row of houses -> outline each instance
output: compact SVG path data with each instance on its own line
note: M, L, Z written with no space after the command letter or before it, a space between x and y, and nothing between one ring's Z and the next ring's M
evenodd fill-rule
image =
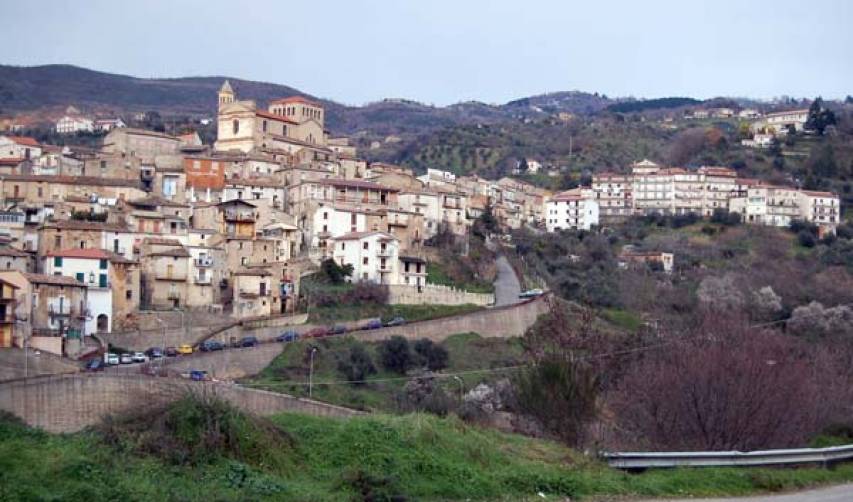
M633 164L631 174L613 173L600 173L593 176L591 186L557 194L546 203L546 228L550 231L572 228L587 229L595 225L609 225L621 222L631 216L653 214L681 215L692 214L708 217L720 211L740 214L743 222L773 226L788 226L794 219L812 222L825 231L833 232L841 220L840 200L837 194L775 185L753 179L739 178L734 170L721 167L702 167L694 169L663 167L647 160Z

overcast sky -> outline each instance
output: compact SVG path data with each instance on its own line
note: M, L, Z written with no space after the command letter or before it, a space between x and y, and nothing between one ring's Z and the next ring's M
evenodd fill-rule
M388 97L402 97L441 105L471 99L495 103L545 92L575 90L636 97L688 96L705 98L723 95L768 98L782 95L840 97L853 93L853 1L841 0L670 0L579 1L501 0L379 0L243 1L0 0L2 64L28 65L67 63L104 71L147 77L223 75L290 85L308 93L355 105Z

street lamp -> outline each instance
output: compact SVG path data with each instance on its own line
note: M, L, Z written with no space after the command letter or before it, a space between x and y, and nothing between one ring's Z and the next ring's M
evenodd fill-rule
M313 374L314 356L317 351L317 347L312 347L310 355L309 383L309 398L312 398Z

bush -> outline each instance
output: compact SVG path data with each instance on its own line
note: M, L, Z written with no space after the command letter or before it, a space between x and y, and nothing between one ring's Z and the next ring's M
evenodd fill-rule
M408 340L400 336L394 336L389 339L382 342L379 348L380 361L384 369L404 375L413 364L414 360Z
M430 371L437 371L447 367L448 359L449 355L447 350L443 347L434 343L425 337L415 342L414 347L415 353L418 357L420 364L425 365Z
M813 248L816 244L816 239L814 234L807 230L801 230L797 235L798 243L802 246L808 248Z
M727 226L735 226L741 223L741 215L738 213L730 212L725 209L721 208L716 208L713 212L710 221L713 223L721 224Z
M334 284L338 284L344 282L345 278L351 276L353 272L353 266L349 264L342 266L338 265L333 259L325 259L321 264L320 270L327 280Z
M338 362L338 370L345 375L347 379L357 385L363 385L366 377L377 372L376 368L369 353L362 344L358 343L350 348L346 356Z

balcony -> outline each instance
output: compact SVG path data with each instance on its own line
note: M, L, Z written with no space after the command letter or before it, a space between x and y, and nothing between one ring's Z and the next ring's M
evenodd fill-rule
M210 267L213 265L213 261L212 257L208 256L204 256L196 259L195 262L196 267L205 268Z
M187 281L187 276L186 271L156 271L155 276L156 280L168 281L183 282Z
M268 290L261 292L257 290L252 290L240 289L239 296L245 298L250 298L269 297L271 294L270 290Z
M205 277L196 276L194 279L195 284L202 285L210 285L212 281L212 280L211 276L203 276Z
M181 295L179 291L175 290L170 290L167 294L167 299L172 300L179 300L181 299Z
M224 216L225 221L232 222L255 222L255 218L254 213L250 212L242 211L225 211Z
M390 247L386 249L381 249L377 252L377 256L380 257L384 257L389 258L393 256L393 251Z
M54 317L71 317L74 313L74 309L70 305L64 304L48 304L48 312L49 316Z

